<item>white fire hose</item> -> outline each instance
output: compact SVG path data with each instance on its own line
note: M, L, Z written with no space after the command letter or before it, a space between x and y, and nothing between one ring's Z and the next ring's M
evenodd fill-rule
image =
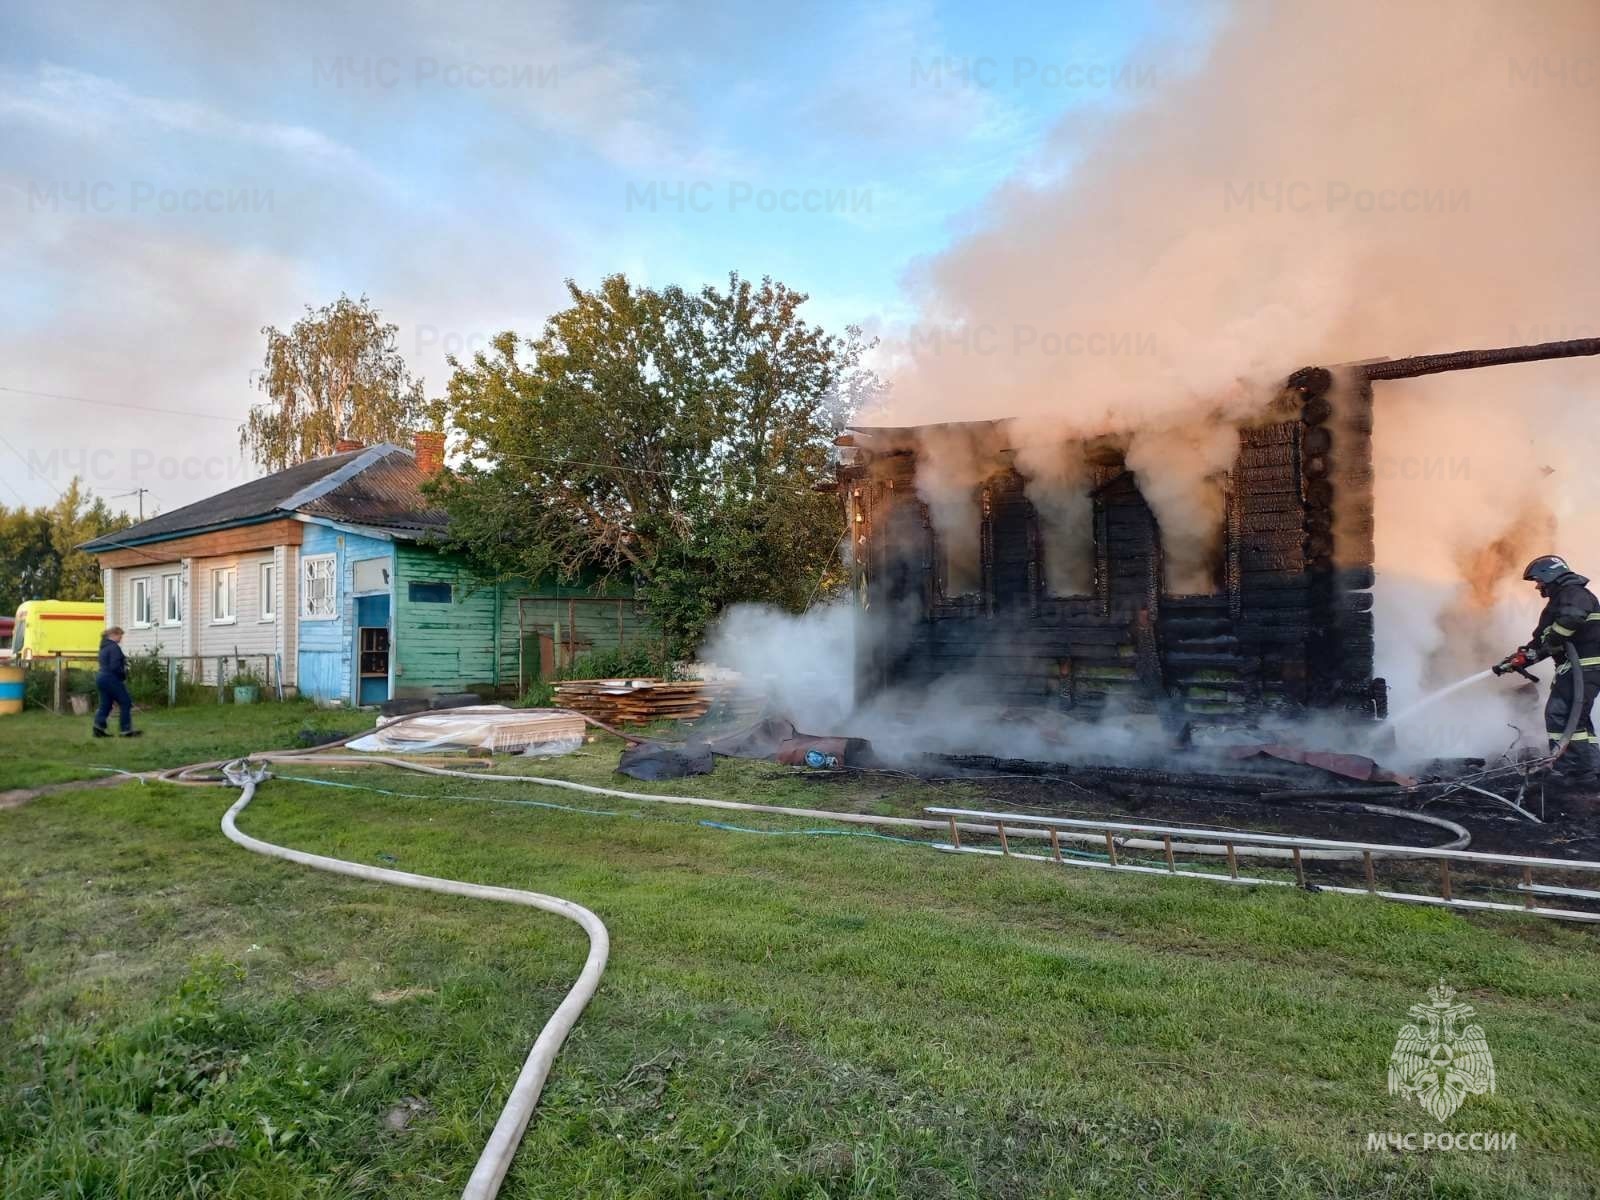
M228 781L241 788L240 796L222 817L221 830L232 841L248 850L313 868L360 879L451 895L533 907L562 916L582 926L589 939L588 955L576 982L541 1030L530 1051L491 1134L462 1193L463 1200L492 1200L499 1190L516 1149L527 1128L555 1056L597 988L608 959L609 937L605 924L589 909L564 899L530 891L476 884L374 867L291 849L254 838L239 830L234 820L250 803L265 772L252 773L240 763L223 769Z
M642 793L539 776L496 774L439 767L387 756L320 754L309 760L301 752L261 753L251 757L265 761L311 761L340 765L383 765L429 775L550 787L594 795L638 801L780 815L856 824L948 831L948 821L832 811L693 797ZM1470 832L1458 823L1436 816L1383 805L1358 803L1364 811L1432 826L1450 833L1450 840L1428 849L1463 849L1470 844ZM1173 852L1221 857L1228 852L1223 844L1212 842L1173 842ZM1360 852L1308 848L1300 853L1303 860L1356 861L1362 857ZM1237 855L1289 860L1294 853L1286 847L1236 846ZM1165 844L1160 840L1128 838L1117 841L1120 848L1164 852ZM1040 827L1006 826L1006 836L1046 839L1050 833ZM995 835L995 824L957 823L960 832ZM1100 834L1062 834L1061 839L1097 843L1104 841ZM1227 831L1195 829L1197 837Z
M597 914L569 900L536 892L471 883L369 866L265 842L239 831L235 819L253 801L259 783L270 775L263 769L251 770L247 759L232 762L200 764L155 774L156 778L179 783L201 783L192 776L201 771L220 771L226 782L241 789L238 798L222 817L221 829L231 841L253 852L353 878L445 894L533 907L562 916L580 925L589 937L589 952L576 982L538 1035L461 1197L465 1200L494 1200L528 1125L557 1052L597 988L609 955L609 933ZM351 765L381 765L438 776L549 787L629 800L819 819L843 823L937 830L949 829L948 821L798 808L704 798L641 793L538 776L493 774L438 767L394 757L340 755L303 751L255 753L252 760ZM1365 810L1442 827L1454 836L1443 848L1459 849L1470 843L1467 829L1443 818L1377 805L1361 804ZM1176 853L1216 855L1227 853L1223 844L1175 842L1170 847ZM1239 846L1238 853L1285 859L1293 853L1288 848ZM1301 857L1340 860L1360 857L1354 852L1309 849ZM1163 842L1129 837L1118 842L1121 847L1138 850L1162 850ZM1007 827L1006 836L1048 837L1043 828ZM962 832L995 834L995 825L957 823ZM1062 839L1098 842L1101 836L1061 833ZM1197 828L1196 835L1219 832Z

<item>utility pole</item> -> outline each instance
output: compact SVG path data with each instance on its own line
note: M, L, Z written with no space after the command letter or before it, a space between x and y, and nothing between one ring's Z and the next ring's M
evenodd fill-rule
M124 498L128 496L137 496L138 512L138 518L141 523L144 519L143 496L150 490L143 487L138 487L129 491L111 496L110 499Z

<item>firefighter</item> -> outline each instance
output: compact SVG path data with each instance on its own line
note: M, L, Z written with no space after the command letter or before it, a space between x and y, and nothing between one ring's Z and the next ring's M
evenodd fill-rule
M1563 739L1574 703L1579 704L1579 719L1569 747L1555 767L1560 778L1574 786L1593 787L1600 779L1600 746L1597 741L1591 712L1600 688L1600 602L1588 587L1589 579L1575 572L1560 556L1546 555L1530 561L1522 578L1535 583L1546 603L1531 641L1494 667L1496 675L1519 670L1544 658L1553 658L1557 664L1545 709L1545 724L1552 748ZM1574 647L1581 667L1574 680L1568 646Z

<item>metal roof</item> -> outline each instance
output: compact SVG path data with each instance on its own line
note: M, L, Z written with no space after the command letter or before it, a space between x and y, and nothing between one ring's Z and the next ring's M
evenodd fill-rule
M419 490L428 477L417 465L411 453L399 448L391 448L392 452L376 460L323 494L296 508L298 514L379 529L401 538L414 539L446 531L449 516L442 510L432 507Z

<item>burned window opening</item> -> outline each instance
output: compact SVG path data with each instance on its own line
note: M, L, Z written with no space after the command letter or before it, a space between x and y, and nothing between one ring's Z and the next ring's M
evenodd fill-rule
M932 548L927 511L924 506L914 501L900 499L891 506L883 522L880 602L899 616L922 620L929 610L927 587Z
M930 525L935 576L934 591L940 603L947 605L962 605L979 603L984 593L982 499L975 490L971 506L971 521L958 531L940 530Z
M1162 555L1158 525L1131 472L1117 466L1104 469L1105 481L1094 490L1097 594L1102 614L1130 619L1143 609L1159 608Z
M991 615L1008 615L1034 612L1037 608L1040 590L1040 564L1038 521L1034 507L1024 494L1021 477L1013 472L990 481L985 490L983 503L982 556L984 567L984 592Z

